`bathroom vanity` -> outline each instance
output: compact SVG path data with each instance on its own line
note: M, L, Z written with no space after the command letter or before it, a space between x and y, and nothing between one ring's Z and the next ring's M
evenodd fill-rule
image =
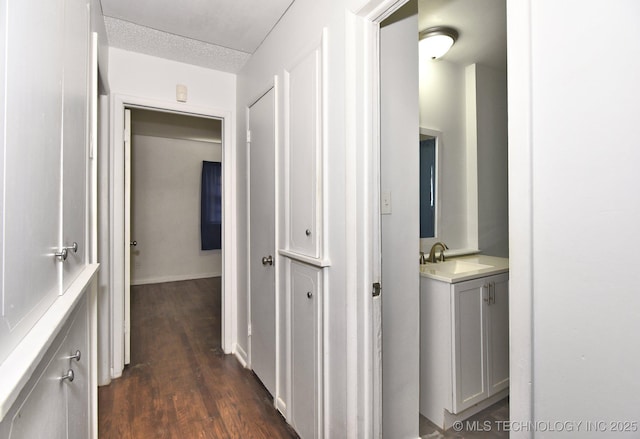
M481 255L476 255L449 259L444 262L420 264L420 413L445 431L456 421L464 420L508 395L509 379L508 259Z

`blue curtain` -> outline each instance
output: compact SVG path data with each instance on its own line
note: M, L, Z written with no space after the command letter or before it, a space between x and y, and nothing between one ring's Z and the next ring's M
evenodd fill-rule
M215 162L203 161L201 187L201 249L206 250L221 249L222 197L221 163Z

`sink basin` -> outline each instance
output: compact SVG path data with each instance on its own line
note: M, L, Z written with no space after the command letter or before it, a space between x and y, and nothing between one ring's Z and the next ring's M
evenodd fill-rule
M459 260L451 260L449 261L426 264L430 270L434 270L434 271L453 274L459 274L474 271L490 268L494 266Z

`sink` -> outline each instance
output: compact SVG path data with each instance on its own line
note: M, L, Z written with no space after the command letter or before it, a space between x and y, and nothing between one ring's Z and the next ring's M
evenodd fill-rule
M429 270L433 270L439 272L454 274L459 274L474 271L490 268L494 266L459 260L451 260L449 261L434 263L429 263L425 264Z
M429 278L450 283L455 283L509 271L508 259L479 254L452 258L442 262L420 264L420 275Z

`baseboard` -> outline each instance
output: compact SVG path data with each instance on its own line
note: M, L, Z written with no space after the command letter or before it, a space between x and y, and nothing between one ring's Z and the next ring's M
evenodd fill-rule
M246 368L248 367L248 356L247 354L239 344L235 344L234 354L243 367Z
M277 397L275 401L275 405L276 409L284 416L286 420L286 403L279 397Z
M457 414L453 414L445 410L445 424L443 430L445 431L451 428L455 422L463 421L485 409L503 399L509 395L509 388L506 388L481 402L473 406L466 409L462 412Z
M222 273L218 272L213 273L188 274L184 275L172 275L143 279L131 279L131 286L140 285L160 283L180 281L200 279L214 277L220 277Z

